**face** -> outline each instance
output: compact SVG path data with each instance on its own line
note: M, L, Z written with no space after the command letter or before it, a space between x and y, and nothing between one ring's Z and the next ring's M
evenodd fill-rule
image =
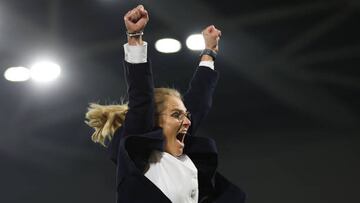
M190 120L185 116L187 111L182 101L178 97L172 96L167 96L166 100L164 104L164 109L159 115L159 126L163 129L163 133L165 137L165 151L169 153L174 156L178 156L182 155L184 147L184 141L187 131L191 124Z

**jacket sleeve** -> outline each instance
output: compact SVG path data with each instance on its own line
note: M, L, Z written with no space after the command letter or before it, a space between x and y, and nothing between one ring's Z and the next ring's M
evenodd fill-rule
M138 64L131 64L125 61L124 60L125 76L127 83L127 88L129 100L129 107L124 124L126 134L139 134L151 131L154 127L154 109L153 92L154 86L152 73L151 66L150 62Z
M163 150L163 142L162 129L158 128L155 128L154 119L154 106L153 91L154 87L151 67L150 63L132 64L124 62L125 76L128 85L129 109L126 115L124 126L117 130L113 139L110 151L111 158L117 165L117 182L119 183L123 177L129 174L136 173L142 174L147 164L148 159L152 150Z
M187 91L184 96L184 103L188 110L192 114L191 121L192 123L189 130L189 134L194 135L202 120L206 116L210 109L212 104L212 99L213 93L217 83L219 73L207 67L199 66L195 72L191 80Z

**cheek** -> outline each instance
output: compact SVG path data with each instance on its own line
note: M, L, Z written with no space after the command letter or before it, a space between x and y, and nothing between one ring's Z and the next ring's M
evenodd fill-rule
M161 122L159 126L162 128L165 135L166 136L173 136L176 132L177 130L176 125L177 127L176 123L172 122L163 122L165 121Z

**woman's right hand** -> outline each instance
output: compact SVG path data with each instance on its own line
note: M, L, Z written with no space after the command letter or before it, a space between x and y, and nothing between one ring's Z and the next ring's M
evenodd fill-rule
M149 20L148 12L145 10L143 5L139 5L133 9L129 11L125 14L124 19L125 25L128 33L137 33L143 31L146 25Z

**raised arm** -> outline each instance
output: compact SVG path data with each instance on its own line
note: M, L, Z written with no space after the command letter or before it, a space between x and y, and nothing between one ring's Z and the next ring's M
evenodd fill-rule
M124 126L125 128L126 134L140 134L151 130L154 126L154 115L153 92L154 85L153 82L152 71L146 55L147 44L142 40L143 31L149 19L148 13L141 4L135 8L131 10L124 16L124 20L127 31L127 37L128 43L124 45L125 58L124 65L125 74L128 87L129 104L129 110L127 113Z
M218 43L221 35L221 31L216 28L212 24L203 30L202 34L205 41L205 50L202 52L199 66L195 72L190 82L188 90L184 97L184 102L187 109L191 112L192 116L191 122L192 122L189 133L194 135L202 120L206 116L210 109L212 104L212 97L215 87L217 83L218 76L218 72L214 70L214 63L216 55L219 49L218 47Z

